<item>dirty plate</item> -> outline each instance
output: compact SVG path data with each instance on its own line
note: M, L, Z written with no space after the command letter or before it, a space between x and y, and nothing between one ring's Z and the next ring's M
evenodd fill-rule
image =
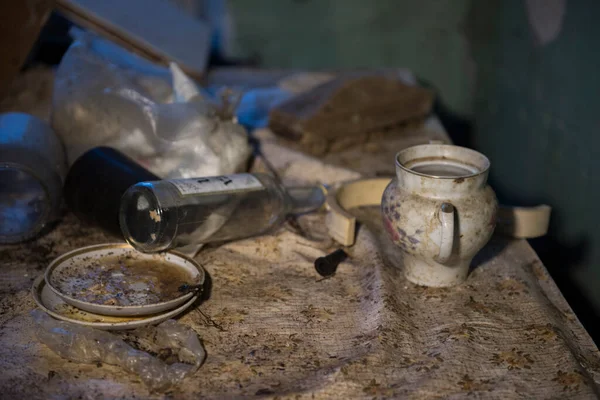
M176 308L196 295L198 291L181 291L181 287L201 287L205 278L205 273L202 267L190 258L175 252L156 254L146 254L138 252L128 245L120 243L89 246L69 252L52 261L45 272L45 280L48 287L65 302L79 309L96 314L121 317L144 316L159 313Z
M33 299L41 309L53 317L65 321L104 330L121 330L132 329L148 325L155 325L178 315L187 309L197 300L198 296L194 296L181 306L168 312L149 316L139 317L115 317L90 313L76 308L66 303L49 288L44 279L44 276L39 276L34 282L31 290Z

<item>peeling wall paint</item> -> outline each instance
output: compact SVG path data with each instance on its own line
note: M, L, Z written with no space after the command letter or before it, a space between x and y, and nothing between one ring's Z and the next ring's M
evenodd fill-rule
M567 0L526 0L525 5L530 26L538 43L543 46L548 44L557 38L561 30L567 4Z

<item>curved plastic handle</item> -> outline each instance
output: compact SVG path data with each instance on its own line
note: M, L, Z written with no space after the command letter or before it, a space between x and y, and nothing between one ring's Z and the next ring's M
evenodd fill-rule
M448 261L452 253L454 236L454 206L449 203L443 203L439 211L439 219L441 223L441 234L440 249L437 261L442 264Z

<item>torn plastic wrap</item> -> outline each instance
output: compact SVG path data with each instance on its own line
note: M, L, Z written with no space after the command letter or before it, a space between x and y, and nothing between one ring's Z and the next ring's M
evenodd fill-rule
M37 309L32 312L36 334L39 340L57 354L72 361L83 363L103 363L119 366L131 373L138 375L142 382L153 391L166 391L197 371L207 355L195 332L190 328L180 324L173 320L168 320L155 327L140 328L123 334L123 339L111 333L54 319L42 311ZM127 342L135 344L135 347L143 348L157 354L157 356L130 346Z
M163 178L182 178L228 174L242 171L251 152L245 129L234 122L220 119L217 115L219 104L201 92L200 88L173 63L168 69L155 65L130 53L116 45L89 34L74 30L75 40L65 55L57 71L53 96L52 126L64 142L70 165L85 151L98 146L106 146L118 149L144 166L153 173Z

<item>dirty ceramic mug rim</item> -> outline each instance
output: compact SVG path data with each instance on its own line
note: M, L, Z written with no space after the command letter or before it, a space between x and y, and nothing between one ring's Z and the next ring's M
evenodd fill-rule
M397 167L409 173L425 177L440 179L446 179L469 178L476 177L486 173L490 169L491 164L488 158L483 154L472 149L460 146L445 144L423 144L421 145L411 146L396 153L395 158L395 163ZM443 176L427 174L416 171L404 165L400 160L400 156L410 151L413 151L418 148L428 148L432 149L437 148L444 148L457 150L481 158L484 164L483 168L460 160L460 164L472 166L477 169L477 172L463 175ZM441 159L444 156L439 156Z

